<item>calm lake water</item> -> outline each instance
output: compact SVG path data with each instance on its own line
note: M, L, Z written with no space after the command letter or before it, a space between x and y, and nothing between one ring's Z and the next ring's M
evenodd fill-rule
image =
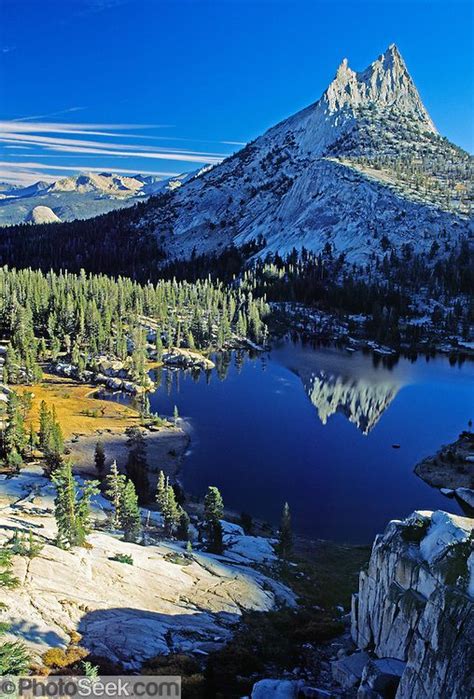
M241 353L217 358L217 368L208 374L163 370L160 388L150 397L153 411L171 415L175 404L191 428L191 446L183 464L181 479L186 489L201 496L209 485L218 485L227 506L273 523L278 522L284 500L289 502L295 530L304 535L354 543L369 543L391 518L403 518L414 510L439 508L461 513L458 503L445 497L415 476L412 468L421 458L436 451L441 444L455 439L474 417L474 362L451 366L447 358L409 360L401 358L390 368L370 354L327 348L315 348L283 340L270 352L253 359Z

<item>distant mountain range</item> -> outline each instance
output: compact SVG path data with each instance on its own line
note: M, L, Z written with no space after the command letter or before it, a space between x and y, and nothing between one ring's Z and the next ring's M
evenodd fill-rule
M164 180L154 176L145 176L139 175L127 176L111 173L85 173L59 179L53 183L41 181L26 187L15 186L7 183L0 183L0 225L8 225L29 222L38 224L89 218L145 200L151 195L174 190L196 173L183 174Z

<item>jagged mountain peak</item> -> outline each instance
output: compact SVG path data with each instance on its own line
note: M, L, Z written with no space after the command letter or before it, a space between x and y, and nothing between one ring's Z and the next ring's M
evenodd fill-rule
M441 231L448 231L454 243L470 231L468 189L470 157L439 136L421 100L403 59L395 44L391 45L363 71L354 71L345 58L340 65L335 77L319 100L274 126L244 148L218 165L189 180L156 209L152 206L145 215L146 225L151 225L170 257L183 258L195 253L213 252L221 246L231 244L240 246L260 238L266 241L259 254L275 253L286 254L294 248L320 252L329 242L335 254L343 253L348 261L369 264L386 254L387 240L397 248L406 243L427 252ZM459 186L452 187L453 177Z
M360 108L369 107L381 110L396 110L402 114L418 121L424 130L433 133L437 133L436 129L424 106L404 61L396 45L392 43L385 51L363 71L357 72L350 68L347 58L343 59L338 69L335 77L323 95L321 101L329 114L334 114L343 110L349 110L354 114Z

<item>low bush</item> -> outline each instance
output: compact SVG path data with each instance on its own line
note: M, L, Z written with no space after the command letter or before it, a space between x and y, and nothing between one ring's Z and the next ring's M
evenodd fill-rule
M71 645L65 649L61 648L51 648L43 654L42 658L45 666L52 669L61 669L69 667L82 660L89 655L87 650L79 646Z
M118 553L111 557L110 560L134 566L133 558L131 555L127 554L122 554Z

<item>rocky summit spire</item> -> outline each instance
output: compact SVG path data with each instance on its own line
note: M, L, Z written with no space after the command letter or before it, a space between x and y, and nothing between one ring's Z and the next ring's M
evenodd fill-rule
M356 72L349 67L347 59L343 60L337 71L336 76L321 99L326 103L326 111L333 114L343 109L356 110L361 107L373 106L382 110L388 109L397 111L422 123L423 130L436 133L436 129L427 112L422 102L404 61L398 49L395 44L391 44L385 52L381 55L362 72Z

